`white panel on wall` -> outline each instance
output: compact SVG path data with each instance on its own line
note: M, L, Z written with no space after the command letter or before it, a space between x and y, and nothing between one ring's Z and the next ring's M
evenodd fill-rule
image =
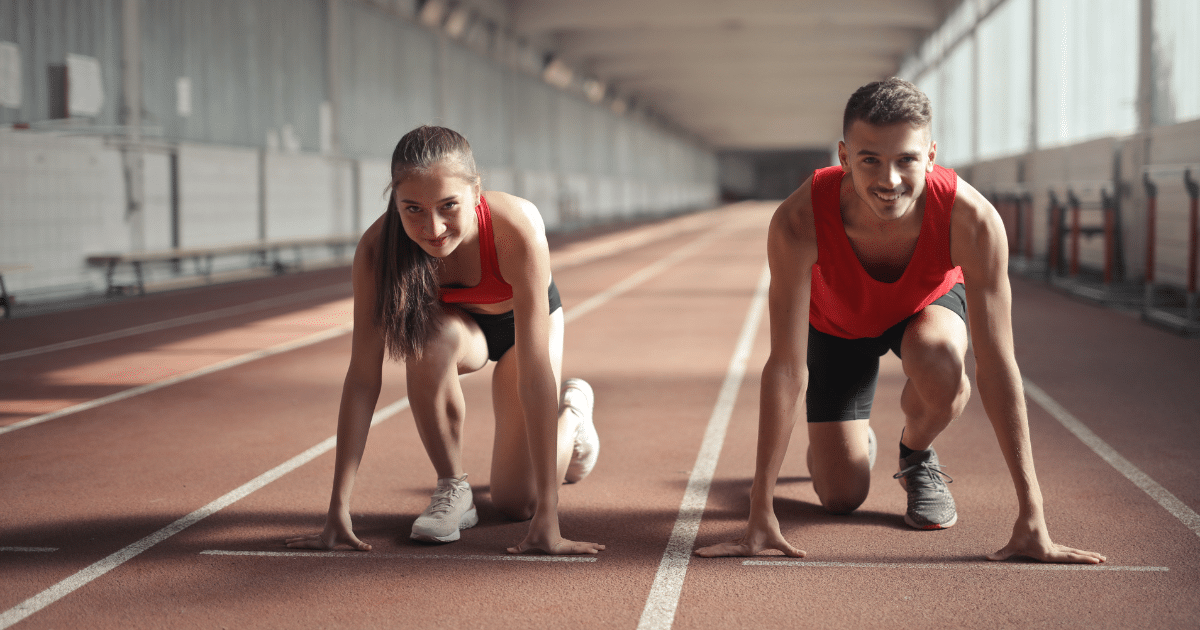
M29 265L32 269L5 279L8 290L18 292L29 288L48 289L67 286L97 286L98 278L87 273L83 259L91 253L127 251L129 245L121 155L98 139L50 137L31 133L0 132L0 208L0 249L4 262Z
M98 115L102 110L105 100L99 60L94 57L71 54L66 54L66 61L68 84L68 113L73 116L81 116L92 117Z
M180 240L183 247L195 247L257 241L259 234L259 154L258 150L190 144L182 144L179 149Z
M20 49L16 44L9 42L0 42L0 106L16 109L21 107L22 88L22 80Z
M143 211L144 246L146 250L159 250L168 249L172 246L171 189L170 156L164 153L146 153L144 157L144 188Z
M310 154L289 154L267 153L265 166L266 206L266 240L275 240L329 235L339 209L335 207L338 185L334 163L323 157Z

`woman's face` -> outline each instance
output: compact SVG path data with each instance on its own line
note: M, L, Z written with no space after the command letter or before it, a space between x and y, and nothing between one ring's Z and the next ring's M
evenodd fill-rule
M473 235L477 230L474 208L478 203L479 188L477 184L466 179L446 160L425 171L413 172L394 187L394 196L397 210L400 214L405 231L409 237L431 256L441 258L450 254L466 239Z

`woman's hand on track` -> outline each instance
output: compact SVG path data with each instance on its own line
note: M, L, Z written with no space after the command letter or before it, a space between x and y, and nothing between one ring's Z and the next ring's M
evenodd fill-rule
M596 554L606 548L603 544L574 541L563 538L559 532L556 518L550 519L542 526L538 525L540 518L536 515L531 523L529 532L518 546L507 548L508 553L519 554L531 551L539 551L552 555L571 555Z
M287 547L301 549L331 550L341 547L347 547L354 550L365 551L371 551L371 545L360 540L355 536L349 515L337 516L331 514L328 518L324 530L320 533L291 538L285 541Z

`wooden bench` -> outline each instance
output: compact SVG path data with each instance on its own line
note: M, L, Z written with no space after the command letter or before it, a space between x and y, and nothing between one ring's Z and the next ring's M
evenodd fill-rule
M131 266L135 276L137 290L139 295L145 294L143 267L154 264L167 263L173 266L177 272L182 272L183 261L191 259L195 274L204 276L207 281L211 281L214 258L242 255L250 256L250 266L270 266L276 274L286 273L290 268L299 268L302 263L302 253L305 248L328 247L336 257L341 258L345 249L355 247L360 235L347 234L343 235L252 242L208 247L179 248L166 250L120 253L103 253L86 256L88 266L104 268L106 276L106 293L110 295L124 293L126 285L115 284L116 271L123 265ZM292 261L285 261L281 252L291 250L294 254Z
M20 264L10 264L6 265L0 265L0 309L2 309L4 318L9 318L11 313L11 308L10 297L6 289L3 279L3 274L14 272L28 270L31 266Z

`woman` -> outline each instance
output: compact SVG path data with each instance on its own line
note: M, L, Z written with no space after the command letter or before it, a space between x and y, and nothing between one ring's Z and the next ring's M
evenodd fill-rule
M339 412L333 491L324 532L287 540L289 548L331 549L341 545L365 551L372 547L354 535L349 510L351 492L380 390L385 352L405 362L408 394L420 437L439 478L430 506L414 522L411 538L429 542L450 542L478 521L461 459L461 431L466 409L458 375L483 369L489 359L497 362L491 381L496 428L490 485L493 503L506 517L532 521L527 535L510 553L538 550L553 554L597 553L604 545L566 540L560 534L557 513L557 488L564 479L574 483L589 474L600 446L591 419L593 390L583 380L569 379L558 399L564 320L558 292L551 278L544 226L536 208L527 201L501 192L483 192L468 142L461 135L447 128L424 126L405 134L393 152L391 193L387 212L363 234L353 265L354 311L353 347Z

